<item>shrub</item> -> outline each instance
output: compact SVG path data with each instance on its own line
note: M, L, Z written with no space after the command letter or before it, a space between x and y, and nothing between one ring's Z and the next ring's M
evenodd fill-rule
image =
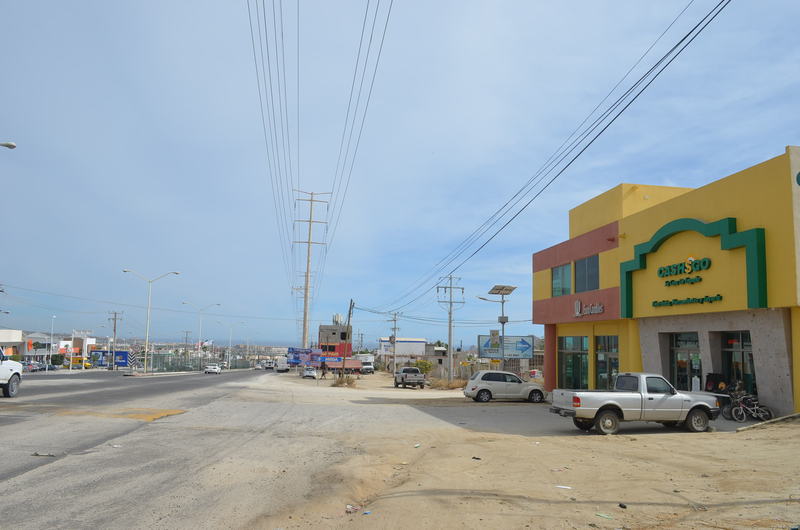
M431 361L425 360L418 360L414 362L414 366L418 368L423 374L429 374L433 369L433 365Z
M339 387L346 386L351 388L356 386L356 380L353 376L349 375L342 376L338 374L334 379L331 385L333 387Z

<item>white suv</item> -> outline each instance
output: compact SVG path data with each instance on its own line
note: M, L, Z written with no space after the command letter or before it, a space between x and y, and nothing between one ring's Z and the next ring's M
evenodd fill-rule
M545 392L542 386L537 383L523 381L515 374L508 372L488 370L477 371L469 380L464 389L464 395L478 402L487 402L493 399L519 399L537 403L543 402L545 398Z
M9 358L0 350L0 386L5 397L13 398L17 395L21 379L22 369L22 364L18 362L14 361Z

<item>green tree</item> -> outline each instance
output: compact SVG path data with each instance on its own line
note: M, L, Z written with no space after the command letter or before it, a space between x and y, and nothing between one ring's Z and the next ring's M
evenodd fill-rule
M433 370L433 366L432 362L425 360L418 360L414 362L414 366L418 368L423 374L428 374Z
M62 365L64 361L64 355L60 354L53 354L51 357L51 364L56 365Z

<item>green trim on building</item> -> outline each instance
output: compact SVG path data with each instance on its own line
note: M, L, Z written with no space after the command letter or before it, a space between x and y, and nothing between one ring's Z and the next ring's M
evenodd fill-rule
M767 308L767 291L765 237L764 228L756 228L737 233L735 218L724 218L714 222L705 223L697 219L681 218L667 223L656 232L649 241L634 246L634 259L620 264L620 317L625 318L633 318L633 299L632 272L646 268L646 255L656 251L668 239L674 235L686 231L695 231L707 237L720 236L721 250L728 250L745 247L748 308Z

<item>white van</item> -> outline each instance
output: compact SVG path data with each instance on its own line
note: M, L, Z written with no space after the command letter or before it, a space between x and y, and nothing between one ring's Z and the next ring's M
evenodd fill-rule
M286 357L276 357L274 365L274 370L277 372L289 372L289 366L288 361Z

